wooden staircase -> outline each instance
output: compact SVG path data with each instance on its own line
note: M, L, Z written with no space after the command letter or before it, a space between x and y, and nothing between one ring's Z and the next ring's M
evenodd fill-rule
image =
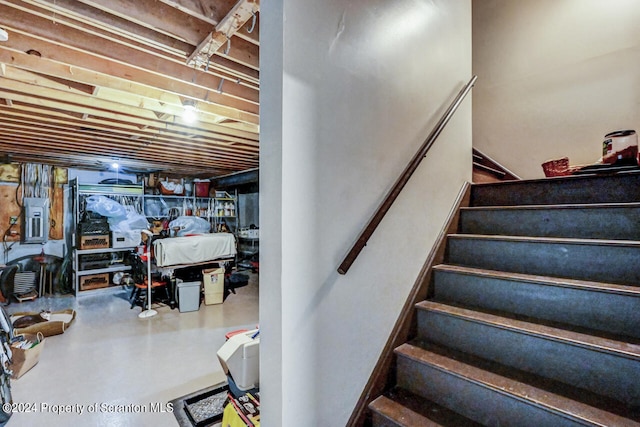
M396 347L391 380L385 393L369 403L370 424L376 427L405 426L640 426L640 173L627 173L608 176L577 176L529 181L511 181L471 186L469 207L460 208L457 231L447 235L444 262L431 268L428 298L415 304L415 333L409 335L409 341Z

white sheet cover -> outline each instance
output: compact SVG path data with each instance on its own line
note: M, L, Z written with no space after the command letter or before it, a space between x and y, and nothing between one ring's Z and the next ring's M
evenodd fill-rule
M160 267L165 267L177 265L194 264L201 263L221 258L230 257L234 257L236 253L235 236L230 233L213 233L194 236L177 237L161 239L153 241L156 265Z

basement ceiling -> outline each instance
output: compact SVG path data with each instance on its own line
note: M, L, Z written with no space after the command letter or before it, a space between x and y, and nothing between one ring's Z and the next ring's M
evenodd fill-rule
M7 32L8 40L0 42L0 158L3 162L44 163L64 167L105 170L116 160L129 172L158 172L179 176L215 177L258 167L259 135L259 0L0 0L0 28ZM197 121L189 125L182 115L188 103L196 107Z

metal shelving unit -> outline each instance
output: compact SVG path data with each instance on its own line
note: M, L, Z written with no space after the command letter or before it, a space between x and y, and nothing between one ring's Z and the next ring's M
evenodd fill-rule
M78 226L84 214L85 198L92 195L101 195L118 200L125 197L132 198L138 203L141 211L143 204L144 189L143 185L102 184L82 184L76 178L70 182L73 214L73 230L71 243L73 252L72 265L74 287L76 296L114 288L110 282L108 287L94 289L80 290L80 278L90 276L131 270L130 266L119 263L100 268L82 268L80 257L87 255L125 253L134 250L136 246L83 249L79 247L80 238L77 233Z
M220 225L224 222L230 228L230 232L237 236L237 196L225 193L220 197L200 197L193 195L188 196L170 195L153 195L145 194L143 197L143 210L147 218L160 219L165 219L171 216L169 211L172 211L178 215L193 215L208 220L211 224L212 230L217 231Z

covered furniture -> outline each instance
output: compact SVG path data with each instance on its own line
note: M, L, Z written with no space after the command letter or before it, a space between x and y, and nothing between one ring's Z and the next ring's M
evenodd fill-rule
M208 234L161 239L153 241L155 261L158 267L169 267L178 268L191 265L202 264L227 258L234 258L236 254L236 244L234 235L230 233L212 233Z

